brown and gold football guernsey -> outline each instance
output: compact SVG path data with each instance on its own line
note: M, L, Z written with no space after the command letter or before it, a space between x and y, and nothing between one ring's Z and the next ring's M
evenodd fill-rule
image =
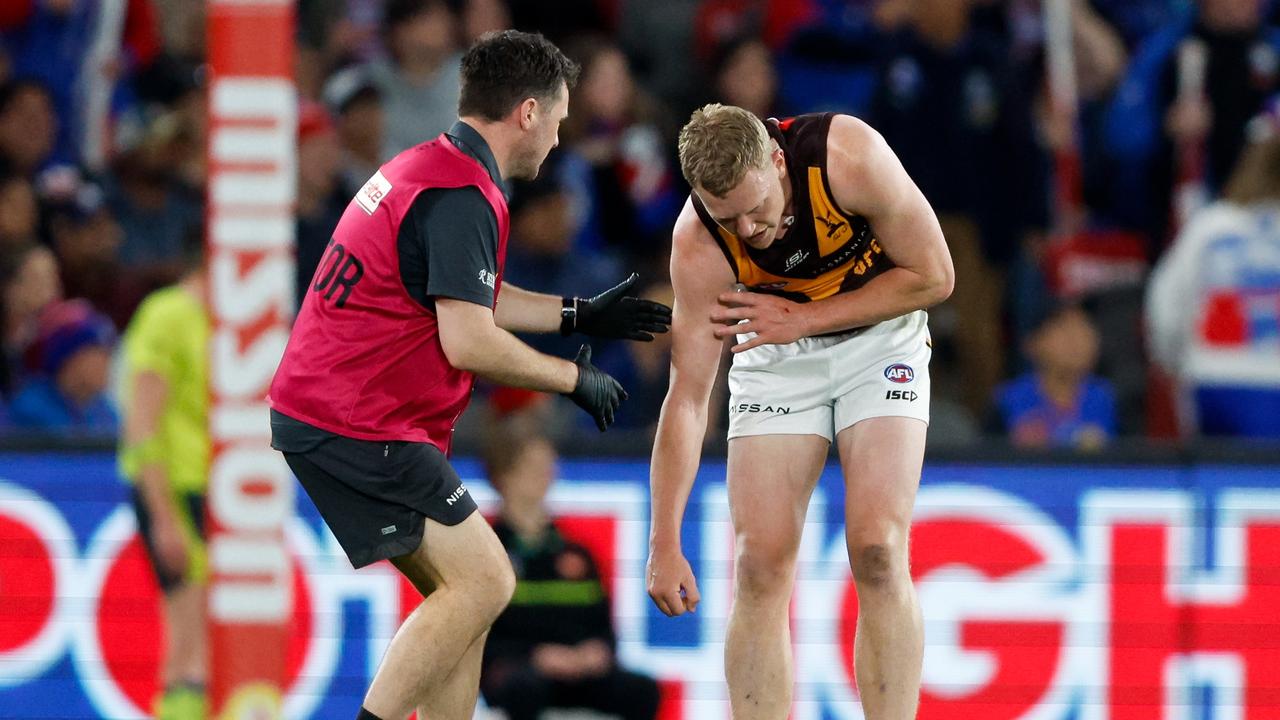
M833 113L802 115L782 120L769 119L765 124L770 136L782 147L792 188L792 211L796 221L766 249L755 249L715 221L695 193L691 200L699 217L726 257L738 281L753 291L777 295L799 302L817 300L859 288L893 265L879 245L867 220L862 216L844 212L834 203L827 171L827 139Z

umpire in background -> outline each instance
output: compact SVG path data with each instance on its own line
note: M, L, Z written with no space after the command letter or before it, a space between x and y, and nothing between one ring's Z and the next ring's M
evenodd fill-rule
M606 429L626 394L615 380L592 366L587 345L573 362L535 352L511 332L568 332L646 340L670 327L670 308L626 295L636 276L591 299L565 298L533 293L501 283L509 226L505 180L534 178L557 139L579 68L541 35L509 31L483 36L462 58L459 120L444 134L398 155L375 172L347 206L307 293L270 392L273 447L280 450L356 568L388 558L425 597L396 633L366 695L358 720L400 720L413 711L433 720L471 719L477 698L481 659L488 628L511 599L515 581L507 554L446 459L455 422L468 403L475 375L503 384L567 395Z

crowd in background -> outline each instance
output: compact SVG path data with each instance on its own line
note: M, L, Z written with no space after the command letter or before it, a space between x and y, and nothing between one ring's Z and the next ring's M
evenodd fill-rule
M932 311L933 442L962 444L1000 433L1020 445L1096 448L1116 437L1195 433L1280 437L1280 369L1280 325L1280 110L1269 101L1280 89L1280 4L1265 0L1072 0L1075 101L1066 105L1047 79L1046 31L1037 0L302 0L297 7L298 158L297 245L299 298L348 200L384 160L447 129L456 114L460 51L486 31L510 27L544 32L584 67L560 141L537 181L513 184L507 279L527 289L565 295L591 295L637 270L649 298L671 300L667 266L671 227L688 193L675 158L675 135L692 108L709 101L737 104L764 117L827 111L854 113L883 134L937 211L955 261L958 282L952 299ZM110 359L140 300L180 276L187 248L202 236L205 179L204 0L10 0L0 10L0 421L6 432L115 433ZM631 397L618 416L618 429L652 433L666 387L668 342L620 343L595 348L600 366L620 379ZM562 434L590 430L555 399L494 388L479 411L502 416L531 408ZM532 339L540 349L571 357L577 341L556 336Z

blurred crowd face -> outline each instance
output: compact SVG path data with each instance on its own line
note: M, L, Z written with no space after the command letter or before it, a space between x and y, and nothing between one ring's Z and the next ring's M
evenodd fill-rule
M1263 9L1263 0L1199 0L1201 16L1206 25L1216 30L1227 32L1249 31L1258 27L1262 23Z
M58 264L53 252L43 246L34 246L27 253L20 268L5 291L4 304L8 310L11 330L25 322L35 318L41 309L62 296L62 288Z
M569 253L572 243L572 228L568 196L563 192L556 192L527 202L512 218L512 235L516 237L522 250L539 255L550 256L563 256Z
M336 134L332 132L322 132L314 135L301 142L298 147L298 171L301 190L309 190L319 194L325 194L332 191L336 185L342 162L342 151Z
M1081 308L1071 308L1062 311L1049 321L1032 336L1029 349L1032 360L1041 371L1052 373L1058 376L1068 376L1082 379L1092 372L1097 362L1099 350L1099 336L1088 315Z
M612 124L620 124L626 121L634 92L634 82L625 56L617 47L610 47L600 51L585 70L578 92L578 96L585 112L593 118Z
M967 27L968 19L972 11L973 0L887 0L884 4L889 7L879 10L887 18L886 22L894 24L907 23L913 26L916 31L928 37L934 37L948 41L959 41L959 36Z
M556 94L549 102L538 102L534 111L532 123L525 131L512 156L511 179L520 179L531 180L536 178L543 163L552 149L559 145L559 127L567 116L569 97L567 87L562 82ZM523 112L519 109L515 112Z
M784 157L781 150L775 149L765 167L748 171L741 182L721 198L701 188L697 188L698 195L715 221L744 242L758 249L768 248L778 236L785 208L785 197L782 183L786 178Z
M343 146L355 156L369 163L379 163L381 158L384 122L384 113L382 103L375 96L351 103L339 116L336 124L339 137Z
M106 391L108 382L110 365L110 348L100 345L88 345L72 354L58 371L56 381L63 394L81 403L85 403Z
M114 264L118 250L123 241L123 231L109 210L104 206L90 216L83 218L61 217L52 223L53 242L60 256L69 269L81 270L91 267L102 267Z
M59 15L69 15L76 7L79 0L43 0L42 4L49 12Z
M38 214L38 206L34 190L29 182L22 178L13 177L0 184L0 245L34 236L37 228Z
M738 46L724 62L717 77L717 90L725 103L741 107L763 118L768 116L776 98L777 86L777 77L771 53L763 41L753 40Z
M423 11L406 20L391 30L389 41L392 54L402 66L416 67L426 65L431 67L455 49L456 23L453 14L443 2L432 3Z
M464 37L467 45L472 44L487 32L503 30L512 26L509 9L503 0L468 0L465 7L462 20Z
M8 107L0 116L0 153L12 162L19 171L30 174L35 171L53 150L57 128L54 110L49 95L35 88L27 87L20 90L12 99Z
M495 487L502 496L504 504L524 508L529 508L541 506L557 473L558 456L551 442L544 438L537 437L521 441L522 446L507 473L495 483Z

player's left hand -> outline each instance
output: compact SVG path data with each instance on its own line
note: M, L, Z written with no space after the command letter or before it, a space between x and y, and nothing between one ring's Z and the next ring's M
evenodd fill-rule
M722 307L713 312L710 319L718 326L714 329L715 336L722 339L740 334L755 333L755 337L734 346L731 351L738 353L765 344L784 344L793 342L805 336L799 310L799 304L778 296L744 291L722 293L717 298Z
M672 309L666 305L626 294L637 282L638 274L634 273L614 287L590 298L575 298L576 316L572 330L591 336L610 338L622 338L641 341L653 341L653 333L668 333L672 318Z

